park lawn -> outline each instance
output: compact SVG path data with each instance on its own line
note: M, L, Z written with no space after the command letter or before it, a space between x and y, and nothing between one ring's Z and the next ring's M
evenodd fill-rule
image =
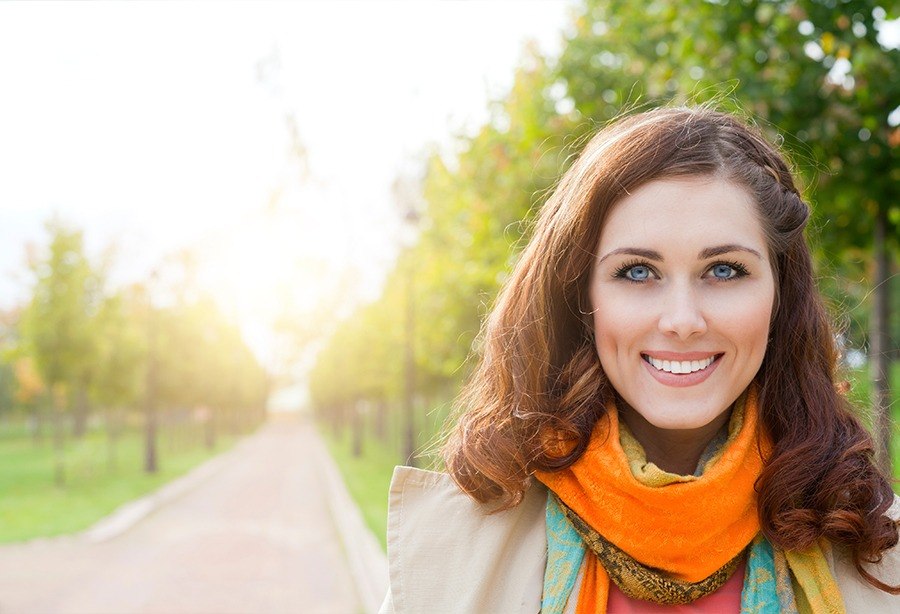
M115 468L108 467L106 435L98 430L87 433L82 440L69 439L66 446L66 485L58 488L54 483L54 459L52 445L49 436L41 446L36 446L22 428L4 431L0 440L0 543L22 541L40 537L50 537L84 530L125 503L149 493L215 455L232 446L236 437L221 436L214 451L197 445L184 450L172 445L170 450L161 439L158 450L159 471L151 476L143 471L143 434L138 432L122 433L117 446L117 462Z
M351 495L360 508L366 523L381 543L382 548L386 551L386 534L389 486L394 466L402 462L398 451L399 447L396 442L385 443L367 435L363 443L363 454L359 457L353 457L349 429L337 436L331 429L320 428ZM894 433L892 441L892 453L894 472L894 490L900 495L900 402L892 404ZM853 384L851 398L857 406L865 406L868 401L868 381L864 372L850 373ZM892 389L896 397L900 391L900 362L893 364L892 377ZM438 431L438 421L433 421L428 438Z

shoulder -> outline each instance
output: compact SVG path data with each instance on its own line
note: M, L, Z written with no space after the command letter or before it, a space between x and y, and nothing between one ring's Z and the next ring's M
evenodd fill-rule
M494 513L462 492L448 475L405 467L396 467L389 493L388 546L391 598L395 612L435 611L448 612L538 610L546 553L545 518L546 490L539 484L533 484L521 504L510 510Z
M856 570L851 559L846 553L835 551L834 558L834 573L841 590L847 612L866 612L870 614L896 612L900 609L900 596L891 595L872 586L862 578ZM882 560L878 565L866 565L866 569L881 581L895 586L900 584L900 543L884 553ZM893 504L887 513L894 521L900 520L900 498L895 495Z

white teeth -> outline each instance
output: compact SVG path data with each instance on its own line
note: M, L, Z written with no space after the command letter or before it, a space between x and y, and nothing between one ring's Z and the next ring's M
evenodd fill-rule
M645 360L659 370L676 374L685 374L698 371L707 368L715 360L714 356L702 360L686 361L673 361L656 359L650 356L644 355Z

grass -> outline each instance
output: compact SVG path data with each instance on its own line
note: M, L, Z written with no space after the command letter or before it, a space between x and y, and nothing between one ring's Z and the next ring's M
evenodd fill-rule
M66 446L66 483L64 487L54 485L54 459L52 446L49 436L42 445L35 445L22 425L15 424L3 428L0 434L0 544L71 533L83 530L125 503L153 491L218 453L232 446L237 438L221 435L214 450L208 450L200 444L189 446L168 440L164 432L160 437L158 451L159 471L153 475L143 472L143 435L136 431L122 433L117 446L117 462L114 468L108 465L106 436L100 429L89 432L80 440L69 439Z
M395 422L390 425L388 437L384 440L373 437L370 418L364 427L363 454L357 458L353 456L349 428L338 434L331 429L325 428L320 429L331 453L336 461L350 493L359 506L366 523L386 551L386 535L388 496L389 485L394 466L402 463L400 423ZM420 414L423 425L418 441L430 443L440 430L440 426L447 414L448 408L445 404L430 412ZM892 453L896 491L900 493L900 449L900 403L894 402L892 406L893 424ZM868 407L870 385L866 371L857 371L848 374L853 384L850 397L856 407ZM894 362L891 373L892 389L896 398L900 390L900 362ZM862 416L867 425L870 421L868 416ZM395 421L399 412L394 412Z
M900 480L900 403L898 399L900 395L900 361L894 361L891 366L890 375L891 389L894 399L891 405L891 422L892 426L891 455L895 481ZM871 408L871 383L868 372L864 369L848 372L847 377L851 384L851 389L849 397L854 407L863 408L862 420L870 429L873 422L873 417L865 408ZM900 481L894 484L894 490L900 494Z

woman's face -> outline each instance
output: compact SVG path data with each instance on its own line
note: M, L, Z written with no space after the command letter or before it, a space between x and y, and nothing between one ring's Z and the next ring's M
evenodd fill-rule
M620 396L651 425L663 429L696 429L708 425L723 414L752 381L764 358L775 293L775 286L765 239L751 196L742 188L715 177L688 177L652 181L636 190L614 206L603 227L591 275L590 290L596 347L604 372Z

